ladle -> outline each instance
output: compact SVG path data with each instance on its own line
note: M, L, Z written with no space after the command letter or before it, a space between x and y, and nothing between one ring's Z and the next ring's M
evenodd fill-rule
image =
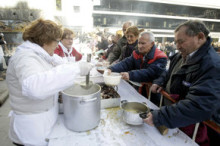
M87 81L83 82L80 83L81 87L85 88L83 89L88 89L92 87L93 84L92 81L89 81L90 73L90 71L87 76L86 74L86 80ZM91 54L87 54L87 62L91 62Z

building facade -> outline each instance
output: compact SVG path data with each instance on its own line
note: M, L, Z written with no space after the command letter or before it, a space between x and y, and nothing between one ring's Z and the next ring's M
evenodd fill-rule
M196 0L194 4L189 2L187 4L184 0L169 2L171 1L159 0L154 1L152 0L119 0L121 1L115 0L101 0L99 6L94 6L93 15L93 23L94 27L108 27L117 29L121 29L123 22L128 21L132 22L140 28L143 28L147 30L151 30L160 41L172 40L174 36L173 32L176 27L181 23L188 20L195 19L202 20L207 26L210 29L212 38L220 38L220 13L219 2L207 4L200 1L200 4ZM211 6L211 4L216 6Z

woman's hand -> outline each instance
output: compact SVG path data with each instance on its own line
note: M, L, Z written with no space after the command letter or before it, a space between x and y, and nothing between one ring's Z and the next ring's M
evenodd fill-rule
M88 74L93 67L94 66L90 63L86 62L80 62L79 65L80 70L80 74L81 76L85 76L88 75Z
M109 69L107 69L105 70L103 75L110 75L111 74L111 70Z

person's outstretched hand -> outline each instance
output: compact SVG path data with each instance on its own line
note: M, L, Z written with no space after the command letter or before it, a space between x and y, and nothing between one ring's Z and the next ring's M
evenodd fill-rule
M143 119L143 121L151 126L154 126L153 120L153 116L151 112L150 111L147 115L147 118Z
M106 69L104 72L103 76L110 75L111 74L111 70L110 69Z
M160 93L162 89L162 87L156 84L153 84L150 89L153 93Z

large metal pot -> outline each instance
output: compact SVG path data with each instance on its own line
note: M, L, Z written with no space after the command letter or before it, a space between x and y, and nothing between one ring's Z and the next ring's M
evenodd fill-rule
M66 127L67 128L73 131L79 131L77 132L86 131L94 128L99 125L100 119L100 94L101 88L98 84L94 84L89 88L84 88L77 84L76 84L71 87L63 91L62 94L64 110L64 123Z
M126 100L122 100L124 101L121 101L121 109L123 110L122 115L123 120L128 124L133 125L140 125L144 123L142 118L140 116L141 113L147 113L149 112L149 108L147 107L146 103L132 102L127 102Z

